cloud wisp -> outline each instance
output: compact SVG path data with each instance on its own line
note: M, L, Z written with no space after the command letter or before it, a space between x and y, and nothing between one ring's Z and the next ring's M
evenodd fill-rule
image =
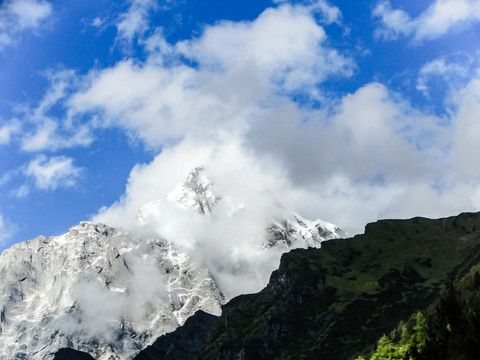
M3 246L4 244L15 231L15 226L8 222L8 221L0 212L0 246Z
M117 29L117 35L116 42L126 42L127 45L131 46L135 38L142 37L149 28L149 16L150 12L159 6L157 0L132 0L131 5L127 11L121 15L116 25Z
M389 1L382 1L378 3L373 12L374 17L380 18L381 26L376 30L376 35L390 40L398 38L399 36L412 35L415 42L417 42L434 39L444 35L454 30L467 27L480 21L480 1L476 0L437 0L417 17L413 18L404 10L392 8Z
M436 79L441 79L448 83L449 87L453 89L459 86L458 82L468 80L472 69L473 59L464 56L462 59L451 59L445 56L433 60L423 65L419 72L416 86L417 90L421 91L425 96L429 96L430 88L430 83Z
M20 122L18 121L13 120L4 125L0 127L0 145L7 145L11 142L12 137L20 132L21 126Z
M53 190L62 187L66 188L75 186L76 182L81 175L82 169L75 166L72 158L61 156L52 157L48 158L44 155L40 155L30 162L25 170L26 175L33 178L38 189L45 190L49 189Z
M52 15L53 9L49 2L40 0L8 0L0 3L0 52L3 51L7 47L16 44L24 31L30 30L31 31L39 28L44 21Z

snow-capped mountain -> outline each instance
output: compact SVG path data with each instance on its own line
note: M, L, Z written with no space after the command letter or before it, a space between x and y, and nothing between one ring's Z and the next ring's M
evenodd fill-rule
M259 244L263 249L278 246L283 248L306 247L319 247L322 241L330 239L338 238L344 235L341 229L335 225L322 220L310 221L287 209L278 202L276 206L278 211L264 227L265 231L262 235ZM181 206L193 210L194 214L209 216L223 197L214 193L214 187L207 177L202 166L193 169L188 175L184 183L179 185L165 196L169 202L175 202ZM138 223L145 224L152 220L160 222L161 208L163 203L160 199L147 204L140 209L137 217ZM235 217L236 213L244 208L244 203L230 205L232 206L227 210L230 217Z
M235 203L220 207L221 202L228 203L228 197L215 194L213 186L200 166L188 173L186 180L162 199L148 203L139 210L137 216L138 228L126 230L114 229L105 225L83 222L58 237L41 237L15 245L0 255L0 360L23 359L52 359L58 349L68 347L89 353L99 360L131 359L137 352L162 334L173 330L199 309L218 316L222 303L230 297L240 294L245 288L224 289L225 278L243 279L255 276L255 266L260 266L267 276L278 264L280 254L294 247L320 246L321 241L341 237L341 231L335 225L321 221L309 221L283 208L272 215L255 241L242 248L222 242L223 251L234 255L220 259L207 256L216 253L201 251L206 245L200 241L218 228L204 227L193 227L193 245L189 246L175 237L175 232L166 235L152 225L162 223L164 210L177 208L192 214L179 225L189 227L188 221L204 221L203 225L215 223L219 211L228 211L225 217L234 222L240 219L245 205ZM207 231L197 237L195 231ZM261 278L260 282L265 285L268 279Z
M0 360L23 359L51 359L58 349L68 347L87 352L99 360L130 359L143 347L162 334L173 330L199 309L214 314L219 314L222 297L209 271L205 266L194 261L190 255L177 249L164 239L117 231L104 225L83 222L60 237L41 237L14 245L0 256L0 276L2 280L0 291Z

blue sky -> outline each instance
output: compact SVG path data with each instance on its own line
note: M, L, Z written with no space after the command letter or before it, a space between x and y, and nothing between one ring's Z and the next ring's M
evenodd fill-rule
M480 0L383 1L205 1L170 0L92 1L4 0L0 5L0 248L41 235L59 235L82 220L102 221L116 227L132 224L140 207L161 197L187 174L189 168L202 164L224 192L235 192L246 179L252 186L244 193L252 207L258 205L258 197L268 193L307 217L328 220L353 233L362 231L365 222L387 217L442 216L480 209L480 110Z

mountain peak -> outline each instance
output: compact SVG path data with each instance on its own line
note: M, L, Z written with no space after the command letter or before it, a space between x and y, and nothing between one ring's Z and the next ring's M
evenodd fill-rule
M176 202L184 207L191 208L198 214L203 214L210 213L220 199L213 191L212 184L207 177L202 166L197 166L189 172L185 181L176 187L171 192L167 194L167 199Z

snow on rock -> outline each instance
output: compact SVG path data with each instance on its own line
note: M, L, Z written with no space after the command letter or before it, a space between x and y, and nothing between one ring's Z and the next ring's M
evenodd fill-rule
M188 175L186 181L178 186L167 195L168 200L176 202L184 207L193 209L196 213L201 214L210 213L212 209L217 203L220 198L214 194L212 185L205 174L202 165L193 169Z
M0 256L0 354L0 360L23 359L53 359L53 355L59 348L70 347L89 353L99 360L130 359L142 348L162 334L173 330L199 309L218 315L223 298L207 268L193 260L190 255L183 253L163 239L130 233L121 233L104 225L83 222L60 237L41 237L12 246Z
M278 219L273 219L267 228L267 233L266 240L264 244L265 249L275 246L281 246L286 248L311 247L320 247L322 241L343 237L343 231L335 225L321 220L311 221L304 218L297 214L294 214L289 217Z

